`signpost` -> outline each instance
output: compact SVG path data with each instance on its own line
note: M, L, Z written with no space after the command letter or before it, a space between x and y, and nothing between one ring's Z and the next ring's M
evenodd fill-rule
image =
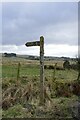
M40 41L31 42L27 42L25 45L28 47L33 46L40 46L40 104L43 105L44 105L44 37L42 35L40 38Z

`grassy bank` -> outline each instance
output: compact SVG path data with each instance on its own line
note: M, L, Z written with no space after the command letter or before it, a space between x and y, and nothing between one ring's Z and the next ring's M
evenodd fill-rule
M67 70L56 70L55 75L55 80L54 77L54 70L52 69L47 69L44 71L45 79L44 83L48 97L45 96L45 104L44 106L40 106L39 103L39 96L40 90L39 92L40 80L40 76L39 78L40 72L39 61L35 60L27 60L23 58L7 58L3 57L2 70L2 82L3 100L3 117L12 118L17 117L17 118L35 117L33 118L40 117L51 117L57 119L60 117L72 117L72 113L70 112L74 103L77 102L78 96L73 93L70 90L70 85L68 84L72 84L75 83L78 75L78 72L75 70L69 69L71 70L65 69ZM19 79L17 82L17 78L18 64L20 61L20 72ZM45 64L50 65L54 65L56 61L45 61ZM63 61L57 61L59 67L61 64L61 68L62 66Z

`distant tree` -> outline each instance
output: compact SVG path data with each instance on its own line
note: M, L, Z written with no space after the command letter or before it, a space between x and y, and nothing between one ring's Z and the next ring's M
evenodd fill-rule
M4 56L7 57L16 57L16 54L14 53L4 53Z
M16 57L16 54L15 53L11 53L11 57Z
M7 55L7 53L4 53L5 58Z
M70 62L67 60L65 60L65 62L63 64L64 69L67 69L65 68L70 69Z

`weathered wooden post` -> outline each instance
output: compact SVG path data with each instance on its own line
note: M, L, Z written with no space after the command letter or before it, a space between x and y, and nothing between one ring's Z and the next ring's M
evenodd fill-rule
M44 105L44 37L42 35L40 38L40 41L31 42L27 42L25 45L28 47L33 46L40 46L40 105Z
M44 104L44 37L42 35L40 38L40 104Z

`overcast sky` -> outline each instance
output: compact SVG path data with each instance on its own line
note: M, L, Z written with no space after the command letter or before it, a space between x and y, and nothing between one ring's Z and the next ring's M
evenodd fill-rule
M39 40L40 36L44 35L45 45L45 55L56 56L64 56L75 57L77 54L78 46L78 3L76 2L51 2L53 3L45 2L41 2L37 3L37 2L32 3L26 2L16 2L12 3L8 2L9 3L2 3L2 33L3 39L2 37L3 52L15 52L19 54L24 54L39 55L39 47L33 47L27 48L25 45L26 42L30 41L34 41Z

